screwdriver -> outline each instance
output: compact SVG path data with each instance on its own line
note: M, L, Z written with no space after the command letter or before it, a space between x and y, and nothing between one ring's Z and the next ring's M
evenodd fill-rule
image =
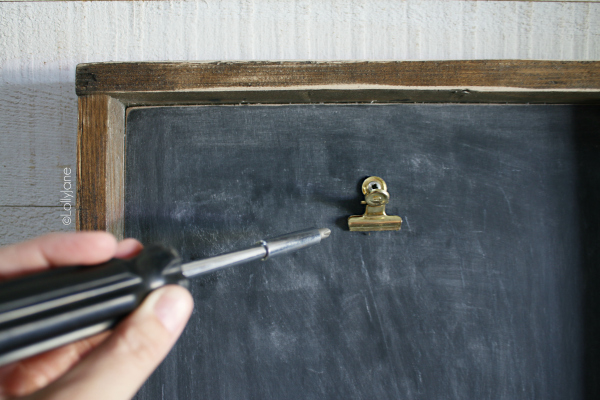
M0 283L0 366L91 336L111 328L139 305L150 292L168 284L177 284L187 287L189 278L199 276L236 265L260 259L264 260L316 244L330 235L331 231L325 228L320 229L312 228L261 241L249 248L183 264L176 251L160 245L147 246L137 257L127 260L115 259L93 266L79 266L58 268L6 281Z

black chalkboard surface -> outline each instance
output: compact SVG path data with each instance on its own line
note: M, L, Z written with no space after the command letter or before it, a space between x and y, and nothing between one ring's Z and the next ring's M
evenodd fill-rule
M173 246L186 261L246 247L258 239L314 226L332 228L332 236L318 246L287 256L228 269L190 283L196 310L176 347L137 395L137 399L573 399L600 395L596 381L600 344L598 289L600 282L599 212L600 188L600 106L503 105L394 105L215 106L138 108L127 113L125 235ZM404 219L400 232L349 233L345 218L364 212L360 183L370 174L384 178L391 196L387 211Z

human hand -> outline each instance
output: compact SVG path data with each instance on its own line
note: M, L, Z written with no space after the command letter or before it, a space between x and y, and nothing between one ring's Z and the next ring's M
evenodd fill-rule
M192 312L193 300L188 291L180 286L170 285L151 293L135 311L116 326L113 331L104 332L97 335L0 368L0 399L24 396L28 399L83 399L87 400L104 399L118 400L131 398L166 355L179 337ZM136 239L126 239L118 243L113 236L105 232L50 233L49 234L26 242L0 248L0 279L2 280L50 268L73 265L93 265L115 258L130 258L141 252L142 246Z

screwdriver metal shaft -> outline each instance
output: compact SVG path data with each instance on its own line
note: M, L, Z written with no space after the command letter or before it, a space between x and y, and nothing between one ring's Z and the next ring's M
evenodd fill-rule
M261 240L257 245L244 250L224 254L188 263L182 265L182 274L188 278L205 274L236 265L260 259L266 260L268 258L294 251L319 243L322 239L326 238L330 235L331 231L325 228L319 229L310 229L292 233L269 240Z

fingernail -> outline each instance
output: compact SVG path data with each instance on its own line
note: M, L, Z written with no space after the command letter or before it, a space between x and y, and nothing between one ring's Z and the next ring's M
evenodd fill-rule
M190 300L182 288L164 288L163 292L153 308L156 316L167 330L172 333L176 333L180 331L187 321L190 313Z

